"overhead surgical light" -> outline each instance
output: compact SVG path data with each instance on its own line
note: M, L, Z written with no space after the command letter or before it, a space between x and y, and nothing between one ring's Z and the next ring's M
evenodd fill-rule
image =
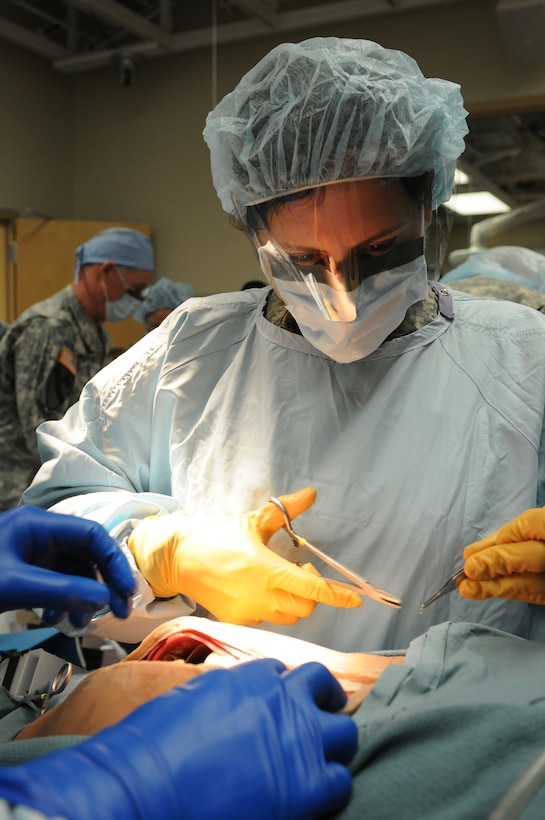
M458 214L465 216L488 215L503 213L507 212L511 210L510 206L488 191L474 191L476 192L456 193L445 204L446 207Z
M454 180L455 186L460 185L466 185L470 182L470 178L467 173L466 173L460 168L456 166L454 174Z

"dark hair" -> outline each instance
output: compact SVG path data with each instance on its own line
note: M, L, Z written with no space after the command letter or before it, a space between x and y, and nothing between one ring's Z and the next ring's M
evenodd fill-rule
M242 291L247 289L267 287L267 283L260 280L248 280L242 285L241 289Z

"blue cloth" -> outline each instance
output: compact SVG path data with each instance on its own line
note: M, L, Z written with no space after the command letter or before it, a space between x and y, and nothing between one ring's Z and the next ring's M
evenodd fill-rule
M29 630L5 634L0 634L0 655L7 655L16 652L22 652L35 647L52 638L59 635L57 628L37 628Z
M394 817L400 820L481 820L489 817L507 791L545 748L545 643L525 641L479 625L446 623L434 627L409 645L404 665L392 665L384 672L354 716L359 730L359 749L350 766L353 776L353 793L351 803L339 816L343 820L359 820L366 817L382 820ZM532 820L542 820L545 790L543 786L522 811L508 816Z
M296 520L297 531L331 555L404 600L400 611L365 598L360 610L337 610L320 604L311 616L279 631L344 651L404 648L431 625L445 620L480 622L525 636L543 622L545 609L509 600L469 601L452 592L418 614L420 605L462 562L462 549L530 507L545 505L545 461L543 435L545 404L545 316L515 303L480 299L455 291L453 322L440 316L418 331L386 342L365 360L340 365L314 349L306 339L273 325L262 316L268 288L193 299L91 380L62 421L44 423L37 432L44 464L23 499L27 502L97 519L110 530L128 519L184 508L193 513L243 513L275 497L311 485L317 488L316 504ZM292 560L309 560L282 529L268 545ZM327 578L333 572L316 560L316 566Z

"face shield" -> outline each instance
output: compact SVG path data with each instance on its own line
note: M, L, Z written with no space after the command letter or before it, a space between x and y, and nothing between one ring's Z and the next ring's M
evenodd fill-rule
M343 323L356 321L361 302L361 294L365 291L367 304L377 300L384 291L391 291L410 274L413 264L423 257L423 237L401 243L378 257L372 257L364 250L357 248L352 249L347 257L338 264L330 257L307 262L297 262L271 240L257 249L261 269L287 305L300 301L317 310L325 321Z
M335 360L344 363L364 358L376 349L402 321L408 308L416 302L427 298L428 286L424 251L425 205L416 185L399 179L371 179L325 185L253 207L249 212L248 229L264 274L297 322L302 334L317 348Z

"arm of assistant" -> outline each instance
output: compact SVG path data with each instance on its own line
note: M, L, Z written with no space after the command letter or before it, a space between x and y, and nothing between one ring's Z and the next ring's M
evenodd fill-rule
M466 578L459 583L458 590L463 597L478 600L492 597L497 598L508 598L541 605L545 605L545 508L531 508L483 539L467 546L464 551Z
M213 670L139 708L120 723L71 748L19 766L0 769L0 797L12 804L30 807L46 815L78 820L119 820L167 820L181 817L191 820L252 820L258 807L261 819L308 820L330 816L344 808L351 795L351 778L346 767L357 749L357 728L349 716L335 713L345 704L346 696L333 676L320 664L310 663L288 673L278 660L253 661L230 670Z

